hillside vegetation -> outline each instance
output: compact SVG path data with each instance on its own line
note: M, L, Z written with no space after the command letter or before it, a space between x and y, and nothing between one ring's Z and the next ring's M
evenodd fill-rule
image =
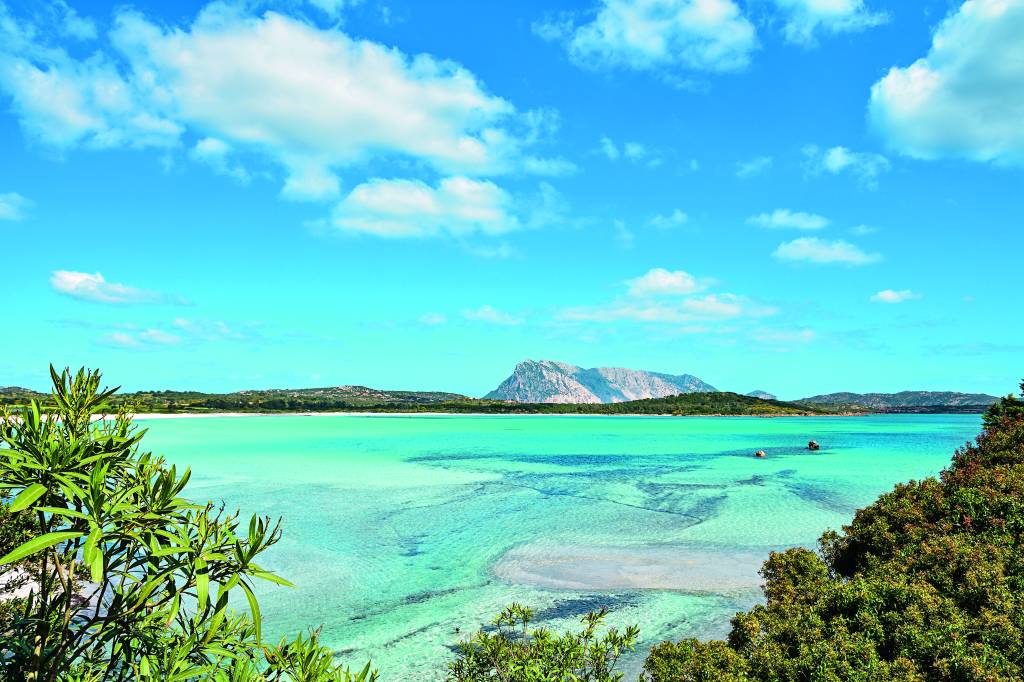
M803 398L796 402L818 406L824 406L849 411L866 411L890 413L983 413L999 398L985 394L977 394L943 391L903 391L896 393L866 393L862 394L847 392L834 393Z
M365 387L348 386L337 388L245 391L226 394L212 394L184 391L160 391L113 394L107 405L113 410L125 406L138 413L269 412L347 412L413 413L420 412L515 414L676 415L801 415L834 413L838 410L824 406L803 405L774 400L767 400L725 392L688 393L673 396L615 403L532 403L470 398L458 394L438 392L383 391ZM36 399L46 406L51 396L16 388L0 389L0 405L22 405Z
M645 666L650 682L771 680L964 681L1024 680L1024 416L1024 400L1009 396L995 405L985 416L985 430L975 442L959 449L941 476L899 485L862 510L842 532L826 532L820 539L819 554L800 547L772 555L762 568L766 604L736 615L726 641L664 643L653 648Z

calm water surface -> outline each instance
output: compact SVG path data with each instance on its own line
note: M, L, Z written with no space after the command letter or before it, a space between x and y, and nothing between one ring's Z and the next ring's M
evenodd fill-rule
M284 519L284 538L262 562L297 584L296 590L268 586L260 591L266 632L273 638L322 623L324 640L355 666L371 657L385 680L436 680L457 641L512 600L532 605L551 626L564 627L595 606L610 606L613 624L639 623L646 645L668 638L722 636L732 614L761 598L752 573L769 550L796 545L813 546L821 531L847 523L855 510L901 481L933 475L949 462L953 449L978 433L981 419L973 415L894 415L848 418L707 418L447 415L443 416L278 416L147 421L149 447L194 471L188 494ZM822 444L822 451L810 454L804 447L812 437ZM762 461L751 456L758 448L769 453ZM642 589L651 584L673 589Z

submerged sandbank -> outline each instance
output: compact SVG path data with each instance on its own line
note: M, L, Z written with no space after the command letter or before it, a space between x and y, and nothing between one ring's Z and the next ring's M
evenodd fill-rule
M553 589L592 590L654 589L683 591L694 593L732 593L760 588L761 580L758 571L768 555L768 549L762 552L703 549L681 546L649 545L626 546L552 545L533 544L516 547L505 553L493 567L494 574L508 583Z

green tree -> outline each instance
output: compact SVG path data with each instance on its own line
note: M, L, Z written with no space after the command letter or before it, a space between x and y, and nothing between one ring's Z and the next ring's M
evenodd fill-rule
M478 682L493 680L504 682L545 682L552 680L571 682L610 682L622 680L623 674L614 670L622 654L634 650L640 632L636 626L629 626L623 633L611 628L599 635L608 609L589 613L582 618L583 630L557 635L544 628L529 628L533 613L531 609L518 604L510 604L494 620L495 632L479 631L468 641L460 645L458 658L450 665L448 677L449 682Z
M941 477L900 485L858 513L842 533L826 532L820 540L820 555L802 548L773 554L762 569L766 603L734 617L728 641L667 643L654 648L645 664L646 678L652 682L722 680L1000 681L1024 679L1024 420L1024 401L1011 397L994 406L985 417L986 427L975 443L960 448Z
M100 372L82 370L58 374L51 366L53 410L45 414L36 400L18 411L0 411L0 488L14 496L4 513L30 516L28 538L4 536L5 551L0 567L30 561L34 567L32 592L0 633L0 677L35 682L98 682L129 680L249 682L287 680L294 682L350 682L376 679L368 666L355 675L333 664L330 651L320 646L317 633L272 647L262 645L260 609L252 588L256 580L286 585L290 584L257 564L258 557L280 539L279 525L255 516L246 522L210 504L196 505L182 496L190 475L139 449L144 432L137 430L126 412L97 420L116 389L100 390ZM228 603L232 596L244 596L248 614L236 613Z

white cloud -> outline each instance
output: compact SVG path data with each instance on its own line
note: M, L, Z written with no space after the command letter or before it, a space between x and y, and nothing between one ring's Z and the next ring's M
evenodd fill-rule
M419 321L423 324L431 326L438 326L447 323L447 317L441 313L431 312L420 316Z
M873 11L866 6L863 0L773 0L785 17L784 34L788 41L799 44L812 45L816 42L818 33L834 33L858 31L885 23L890 19L886 13Z
M573 162L563 158L542 158L531 156L527 156L522 159L522 170L527 173L534 175L556 177L572 175L579 171L579 167Z
M522 228L522 224L511 211L512 198L494 183L457 176L442 179L435 188L419 180L391 179L372 179L358 186L335 207L331 223L341 230L371 234L383 237L467 236L476 233L495 235Z
M773 166L773 158L770 156L759 156L748 160L737 162L735 175L739 178L744 179L758 176L767 172Z
M306 0L311 5L318 8L331 17L338 18L346 8L359 4L362 0Z
M520 251L506 242L490 245L479 245L466 247L467 252L474 256L491 259L500 260L504 260L515 257L520 255Z
M905 68L894 67L872 87L868 114L874 128L884 136L892 148L911 156L924 159L955 157L1020 165L1024 163L1024 89L1024 3L1011 0L968 0L938 26L927 55Z
M875 294L869 299L873 302L888 304L896 304L915 299L921 298L921 295L910 290L898 290L886 289Z
M0 87L11 99L11 108L26 134L49 146L63 148L81 145L93 148L124 147L165 147L176 144L183 127L159 113L153 103L146 101L132 84L122 77L115 62L101 52L95 52L85 60L75 60L62 49L48 47L35 42L39 32L33 26L21 26L8 14L4 5L0 4Z
M652 168L660 166L665 161L659 151L637 141L626 141L620 145L607 136L602 136L599 142L598 151L611 161L615 161L622 158L637 164L643 164Z
M608 137L605 136L600 139L600 148L602 153L610 160L617 160L620 156L620 152L616 144Z
M699 280L691 274L680 270L672 271L662 268L655 268L650 270L642 276L625 281L630 295L638 297L666 295L685 295L692 294L707 288L708 282Z
M20 221L24 218L27 210L33 206L33 202L17 193L12 192L8 193L0 194L0 220Z
M633 248L635 240L635 234L622 219L616 219L613 223L615 230L615 238L625 249L629 249Z
M139 339L144 342L165 345L177 344L181 342L181 337L155 328L142 331L139 335Z
M558 23L545 23L534 29L541 37L563 41L570 56L577 64L589 67L620 67L641 70L654 69L716 71L729 71L743 68L749 63L750 55L758 46L754 27L732 0L600 0L598 12L592 21L577 26L563 16Z
M233 164L228 160L231 153L231 147L221 140L209 136L198 141L190 151L190 155L194 160L204 163L209 166L216 172L233 178L242 184L247 184L251 179L247 170L239 164Z
M876 253L866 253L855 245L843 240L828 241L817 238L804 237L780 244L773 255L780 260L791 261L804 261L821 264L838 263L857 266L869 264L881 260L881 255Z
M27 134L52 147L176 147L190 131L199 137L216 139L238 152L267 156L285 171L284 196L296 199L330 199L341 192L336 170L373 159L416 162L442 174L490 175L516 171L556 174L572 171L569 161L526 155L525 148L537 142L550 123L535 112L520 113L508 102L487 92L476 76L460 65L424 54L411 56L373 41L354 39L339 28L324 29L271 11L257 18L228 3L210 3L189 27L160 26L135 10L117 9L108 51L97 49L85 60L41 43L43 33L3 15L0 24L0 89L11 95L14 112Z
M515 326L523 323L524 319L494 308L489 305L484 305L476 309L463 311L463 317L469 320L478 321L504 326Z
M805 344L814 341L817 337L817 333L812 329L807 328L799 329L773 329L763 328L754 332L753 336L756 340L766 343L776 345L784 345Z
M113 332L100 338L100 343L104 345L108 345L126 348L136 348L141 346L141 342L132 334L125 332Z
M623 148L623 152L625 157L635 162L645 158L650 154L646 146L637 142L626 142Z
M54 2L53 7L63 13L60 23L61 32L65 35L82 41L95 40L98 34L95 23L90 18L79 15L75 9L62 2Z
M243 339L255 332L252 325L248 325L249 329L245 332L221 320L203 319L192 319L180 317L173 321L172 326L177 330L192 340L197 340L213 341L229 339Z
M803 212L795 212L788 209L778 209L770 213L763 213L748 218L747 223L756 226L769 229L785 229L789 228L808 231L821 229L826 227L831 223L828 219L820 215Z
M878 232L878 228L863 224L861 224L854 227L850 230L852 234L859 236L864 236L872 234Z
M805 157L805 167L808 172L815 175L825 173L837 175L847 172L853 174L866 187L870 189L877 188L879 175L890 170L891 164L887 158L880 154L868 152L855 152L843 146L837 146L824 150L815 145L807 145L803 150Z
M100 344L119 347L138 349L155 346L179 345L182 341L181 337L156 328L149 328L139 332L117 331L102 336L99 340Z
M647 302L621 301L602 306L570 308L559 314L560 319L568 321L586 321L607 322L626 321L648 323L678 324L698 321L721 320L734 318L744 315L773 315L774 310L753 304L743 297L727 293L688 298L678 301L662 303Z
M109 282L99 272L89 273L70 271L53 271L50 280L51 287L59 293L77 299L94 302L122 304L143 303L181 302L176 300L171 301L164 295L158 292L142 290L119 283Z
M688 223L689 217L686 213L679 209L674 209L670 214L666 215L658 214L649 220L649 225L658 229L671 229L683 226Z

